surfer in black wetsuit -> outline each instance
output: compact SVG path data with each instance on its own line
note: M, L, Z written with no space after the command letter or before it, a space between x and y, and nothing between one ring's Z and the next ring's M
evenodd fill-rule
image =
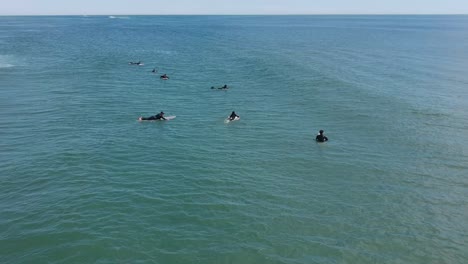
M229 89L227 85L224 85L224 86L216 88L213 86L212 85L211 89L226 90Z
M160 76L160 79L168 79L170 78L166 75L168 74L164 74Z
M155 67L152 71L152 73L157 73L157 71Z
M233 120L237 117L240 117L234 112L236 111L232 111L232 112L228 119L232 121Z
M148 118L144 117L140 117L139 120L166 120L166 118L164 118L164 112L161 111L161 112L153 116L147 117Z
M324 134L323 136L324 131L322 130L320 130L318 135L316 137L316 141L319 142L324 142L328 141L328 139Z

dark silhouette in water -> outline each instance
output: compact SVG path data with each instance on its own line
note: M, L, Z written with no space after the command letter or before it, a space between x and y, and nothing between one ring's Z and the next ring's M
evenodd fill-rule
M232 111L232 112L228 119L231 121L235 119L236 117L240 117L234 112L236 111Z
M328 139L324 134L323 136L324 131L322 130L320 130L318 135L316 137L316 141L319 142L324 142L328 141Z
M164 112L161 111L161 112L153 116L147 117L139 117L139 119L140 121L145 120L167 120L164 117Z
M141 61L137 61L139 62L129 62L130 65L143 65Z
M230 88L225 84L224 86L217 88L216 89L213 85L211 88L211 89L226 90Z

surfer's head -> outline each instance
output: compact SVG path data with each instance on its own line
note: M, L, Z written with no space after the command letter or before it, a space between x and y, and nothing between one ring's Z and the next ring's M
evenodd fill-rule
M325 132L322 130L320 130L319 133L322 134Z

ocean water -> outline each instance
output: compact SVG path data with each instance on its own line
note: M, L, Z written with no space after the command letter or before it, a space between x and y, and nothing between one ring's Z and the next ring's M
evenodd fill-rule
M0 263L241 263L412 263L468 263L468 16L97 16L77 17L0 17ZM137 117L152 115L160 111L178 118L165 122L138 122ZM320 128L331 140L324 144L316 144L313 139ZM234 109L241 117L240 121L225 124L224 120ZM211 90L225 84L231 86L228 91ZM144 66L131 66L128 61L143 61ZM158 78L164 72L171 77L167 82Z

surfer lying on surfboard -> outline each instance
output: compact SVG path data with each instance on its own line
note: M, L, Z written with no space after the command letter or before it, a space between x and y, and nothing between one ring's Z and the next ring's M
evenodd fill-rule
M147 117L140 117L139 120L166 120L166 118L164 116L164 112L161 111L160 113L153 116Z
M217 88L216 88L213 86L210 88L213 89L225 90L229 89L227 85L225 84L224 86Z
M144 64L140 61L136 62L129 62L130 65L138 65L139 66Z

